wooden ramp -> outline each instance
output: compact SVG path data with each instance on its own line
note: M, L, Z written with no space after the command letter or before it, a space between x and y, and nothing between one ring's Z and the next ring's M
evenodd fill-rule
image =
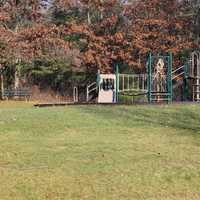
M53 103L40 103L34 104L34 107L52 107L65 106L70 105L74 105L77 103L69 102L57 102Z
M42 107L46 108L44 107L56 107L71 106L76 106L81 105L79 106L84 105L117 105L119 104L108 103L104 103L88 102L76 102L78 103L70 102L64 102L60 103L59 102L55 103L40 103L34 104L34 107L42 108Z

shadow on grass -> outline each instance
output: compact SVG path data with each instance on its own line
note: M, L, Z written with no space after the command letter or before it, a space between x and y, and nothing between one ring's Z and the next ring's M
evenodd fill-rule
M129 126L133 126L142 125L147 126L152 125L165 127L169 127L177 129L182 129L191 131L195 133L200 133L200 106L173 106L165 106L161 107L153 106L123 106L116 107L100 106L80 107L81 112L89 113L95 116L95 118L102 118L115 124L117 120L119 125L123 126L129 123Z

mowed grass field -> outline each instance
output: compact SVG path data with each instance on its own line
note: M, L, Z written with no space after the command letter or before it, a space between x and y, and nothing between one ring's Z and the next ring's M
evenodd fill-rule
M7 200L200 200L200 105L143 106L74 106L51 108L34 108L31 104L6 102L0 104L0 200Z

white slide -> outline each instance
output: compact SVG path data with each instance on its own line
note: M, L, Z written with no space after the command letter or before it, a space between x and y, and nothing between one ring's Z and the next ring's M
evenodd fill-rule
M101 90L103 91L99 92L98 103L114 103L113 100L113 95L114 97L113 92L112 90L106 91Z

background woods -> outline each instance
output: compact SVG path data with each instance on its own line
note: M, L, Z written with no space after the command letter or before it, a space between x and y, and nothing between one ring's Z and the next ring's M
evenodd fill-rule
M184 61L183 58L193 49L199 48L200 28L200 2L197 0L171 0L167 1L161 0L126 1L114 0L107 1L101 0L66 0L42 1L38 0L34 1L30 0L2 0L0 3L0 57L1 79L1 91L5 88L11 88L30 87L36 85L43 89L48 88L61 92L66 91L72 85L77 84L84 85L88 78L94 77L97 71L106 72L113 72L115 65L120 64L122 71L130 71L145 70L146 60L148 52L161 53L173 52L175 59L175 66Z

